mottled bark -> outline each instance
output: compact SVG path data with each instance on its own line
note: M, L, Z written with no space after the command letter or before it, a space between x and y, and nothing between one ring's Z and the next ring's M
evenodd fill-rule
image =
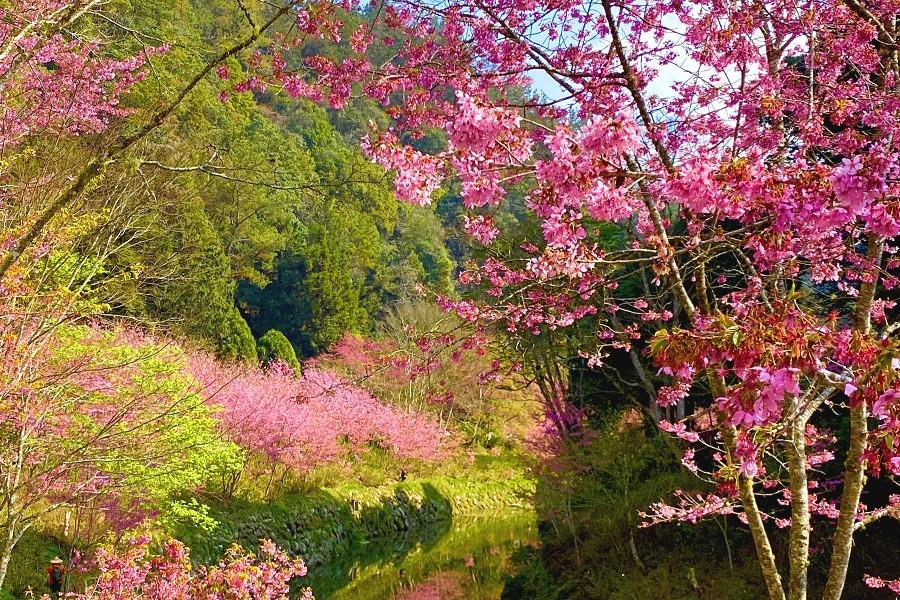
M0 587L1 589L8 571L9 564L11 559L12 547L9 543L5 541L2 550L0 550Z
M754 544L758 561L766 586L768 594L770 600L785 600L785 595L775 556L762 519L762 514L757 504L752 478L740 475L737 482L742 507L744 511ZM722 430L723 439L727 448L732 453L737 435L735 428L731 425L723 425ZM710 378L715 381L714 388L721 388L718 378L710 374Z
M842 595L852 550L854 526L857 510L864 485L864 464L862 458L867 439L867 409L864 403L850 409L850 425L851 431L849 449L845 465L839 518L835 529L831 560L826 587L823 596L823 600L839 600Z
M25 531L27 531L28 527L19 528L17 519L13 517L6 525L4 535L0 547L0 588L1 590L8 572L8 568L11 561L12 553Z
M867 407L864 401L850 407L850 438L847 456L844 467L843 484L839 515L835 530L831 561L826 585L823 595L823 600L837 600L841 598L846 579L852 547L857 512L865 480L863 454L866 447L868 434L867 421ZM854 330L866 335L871 329L871 310L878 284L878 277L883 251L883 241L873 235L868 238L868 247L867 258L870 264L868 279L861 286L854 317Z
M797 417L789 426L789 434L785 444L789 477L789 486L791 494L791 525L789 541L789 577L788 600L807 600L810 530L810 518L807 473L807 463L804 430L806 424Z

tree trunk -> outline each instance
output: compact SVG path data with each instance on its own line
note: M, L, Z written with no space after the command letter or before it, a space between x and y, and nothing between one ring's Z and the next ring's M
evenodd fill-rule
M11 558L11 550L4 549L0 555L0 588L1 590L8 570L8 566Z
M839 516L835 530L831 561L826 586L823 595L823 600L839 600L843 592L852 549L855 520L865 480L865 465L863 458L868 436L867 419L867 407L864 401L859 401L858 405L850 407L850 439L847 457L845 464ZM854 316L854 329L862 334L868 334L871 329L871 319L870 314L878 283L878 272L881 262L883 250L883 241L870 234L868 241L869 279L863 283L861 287Z
M804 427L805 423L798 416L790 426L790 434L786 446L787 459L791 497L791 523L789 545L789 587L788 596L789 600L806 600L807 596L809 557L810 521Z
M0 552L0 589L2 589L11 559L12 552L15 546L14 533L13 529L11 528L7 530Z
M785 595L773 550L762 520L762 516L757 504L752 479L739 474L737 482L742 507L747 518L747 523L751 533L758 560L767 589L770 600L785 600ZM727 422L724 417L720 416L722 424L721 432L724 443L730 454L734 451L737 435L735 427ZM714 375L712 371L708 371L707 375L711 389L718 397L724 395L726 390L724 381L718 376Z
M747 520L756 551L758 560L766 585L770 600L786 600L774 553L767 535L756 500L752 479L739 475L738 484L741 501Z
M853 534L857 510L865 480L863 454L867 439L867 407L863 401L860 405L850 409L850 443L844 471L843 491L840 504L840 512L835 531L831 562L823 600L839 600L843 592L853 543Z

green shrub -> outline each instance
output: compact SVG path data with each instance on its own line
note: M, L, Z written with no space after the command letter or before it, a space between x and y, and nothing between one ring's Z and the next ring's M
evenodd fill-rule
M216 345L218 353L222 358L230 360L238 360L253 363L257 362L257 350L255 340L247 322L236 308L232 308L226 315L225 319L220 328L216 333L218 337Z
M257 354L260 362L267 364L277 361L282 361L292 368L298 376L301 371L300 364L295 351L290 341L286 338L282 332L276 329L269 329L257 342Z

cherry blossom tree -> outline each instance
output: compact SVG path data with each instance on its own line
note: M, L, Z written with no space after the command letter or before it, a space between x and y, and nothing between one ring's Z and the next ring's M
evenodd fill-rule
M10 290L0 309L0 487L0 581L2 585L14 550L24 534L64 514L76 513L74 529L66 531L67 539L90 543L90 531L77 524L100 522L106 530L132 527L168 499L173 491L199 488L215 477L218 469L239 461L239 448L221 442L213 412L192 389L191 381L183 374L177 357L164 345L125 330L105 329L78 324L73 315L67 315L52 298L30 292L22 296ZM35 314L32 303L45 305Z
M601 0L597 3L500 0L410 1L368 6L372 22L346 32L340 14L354 5L323 2L275 4L245 38L226 48L196 77L201 79L225 58L246 51L279 22L291 25L248 56L253 75L232 82L236 94L272 87L342 107L354 93L382 100L394 118L389 131L373 130L363 145L372 158L394 173L397 196L416 204L429 204L445 178L458 178L467 210L466 230L485 246L486 259L463 273L462 280L483 290L479 301L439 299L462 318L518 336L544 336L586 322L595 323L597 342L586 355L598 367L612 348L628 351L639 383L659 405L679 407L670 428L686 436L702 431L714 466L704 468L721 488L704 510L736 510L750 529L770 599L808 596L809 536L813 514L834 518L830 563L823 598L837 600L845 585L854 532L874 520L896 514L895 504L877 508L862 502L866 481L898 471L900 450L894 298L900 218L897 150L898 4L893 0L737 0L727 3L704 0ZM169 115L194 84L188 83L174 99L101 152L46 204L44 211L9 242L0 265L1 281L49 220L84 192L110 162L119 159ZM783 487L790 523L787 584L781 579L759 490ZM831 453L843 459L836 485L810 494L824 446L835 445L819 426L828 408L846 417L850 433ZM504 233L498 213L513 186L526 191L523 210L540 225L541 237L495 248ZM14 40L32 35L41 44L52 37L54 5L4 32L3 46L28 56ZM296 48L315 36L336 43L345 39L357 55L337 61ZM435 128L447 133L447 149L425 155L406 143ZM389 60L370 61L369 47L393 48ZM544 93L522 92L537 81ZM617 242L601 235L612 226ZM621 285L637 279L638 292Z

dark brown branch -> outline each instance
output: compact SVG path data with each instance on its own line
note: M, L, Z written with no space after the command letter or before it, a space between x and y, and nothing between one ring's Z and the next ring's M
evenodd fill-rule
M656 125L651 116L647 105L640 91L637 79L631 66L620 37L617 24L609 0L603 0L602 4L606 17L615 51L620 63L626 85L638 109L642 122L647 130L651 142L667 172L672 175L675 171L675 167L673 159L655 132Z

